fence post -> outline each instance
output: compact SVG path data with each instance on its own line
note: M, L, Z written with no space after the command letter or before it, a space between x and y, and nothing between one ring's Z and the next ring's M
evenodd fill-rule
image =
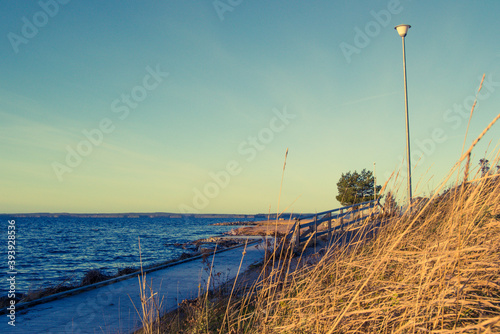
M317 215L315 215L314 220L314 250L316 253L317 237Z
M295 245L297 249L299 248L300 244L300 218L297 222L296 229L296 237L295 241L296 245Z
M331 241L331 236L332 238L331 232L332 216L331 218L332 214L330 213L328 214L330 219L328 221L328 238L330 244Z
M344 231L343 223L344 221L344 217L343 215L344 209L341 209L340 212L341 217L340 220L340 226L342 231Z

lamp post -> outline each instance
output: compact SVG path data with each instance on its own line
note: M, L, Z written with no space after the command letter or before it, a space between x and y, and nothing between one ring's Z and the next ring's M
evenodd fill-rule
M407 88L406 66L405 51L405 36L407 35L408 29L412 26L404 24L402 24L395 27L398 33L402 38L403 59L404 81L405 106L406 122L406 142L407 164L407 169L408 181L407 179L408 185L407 184L408 192L408 200L409 210L411 210L412 197L411 176L411 170L410 147L409 119L408 109Z

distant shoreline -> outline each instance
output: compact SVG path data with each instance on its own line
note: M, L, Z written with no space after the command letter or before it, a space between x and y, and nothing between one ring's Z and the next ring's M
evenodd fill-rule
M18 218L31 217L44 217L57 218L61 217L80 218L153 218L157 217L176 218L190 217L201 218L226 218L230 219L235 218L247 219L264 218L264 215L256 214L258 215L232 214L186 214L166 213L161 212L157 213L22 213L8 214L2 213L0 216L6 216Z
M38 213L15 213L11 214L7 213L0 213L0 217L26 218L27 217L41 217L58 218L62 217L77 218L154 218L158 217L173 218L195 218L240 219L252 219L259 220L276 219L276 214L184 214L163 212L145 213L67 213L63 212L59 213L47 213L42 212ZM290 217L290 214L281 214L281 217ZM300 215L293 215L294 217Z

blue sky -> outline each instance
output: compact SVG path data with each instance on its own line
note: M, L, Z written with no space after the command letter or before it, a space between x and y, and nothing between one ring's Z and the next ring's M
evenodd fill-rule
M277 210L285 151L289 149L279 207L294 212L317 212L338 207L336 183L344 172L376 167L378 183L383 184L392 171L398 171L406 151L401 40L393 26L403 23L412 25L406 38L407 66L414 191L417 196L429 195L460 157L470 108L484 72L486 79L470 125L467 147L500 111L500 49L497 20L500 3L492 1L237 1L92 1L44 0L39 2L1 2L0 93L0 212L148 212L257 213ZM495 125L474 150L473 165L486 154L492 160L498 151L500 125ZM405 193L404 177L399 178L401 195Z

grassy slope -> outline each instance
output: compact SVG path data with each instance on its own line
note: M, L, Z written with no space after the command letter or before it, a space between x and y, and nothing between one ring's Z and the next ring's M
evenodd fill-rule
M500 174L483 177L459 184L440 195L417 204L412 212L399 216L377 217L381 227L375 229L372 222L367 221L347 243L334 243L317 262L290 270L290 265L293 261L291 250L286 247L271 256L261 272L261 279L249 289L211 296L208 292L196 300L183 305L176 313L162 319L160 328L151 327L147 332L184 333L435 333L500 333ZM471 150L500 117L500 113L480 135L462 156L450 175L467 159L465 169L466 181L469 173ZM500 158L497 153L493 166L497 164Z
M179 319L174 316L164 320L162 332L195 333L333 333L358 332L362 333L417 332L500 332L500 178L490 177L471 182L452 189L430 201L417 212L399 217L386 217L375 237L366 239L366 235L373 235L372 226L368 223L358 231L358 237L367 241L330 248L316 265L304 266L293 272L288 270L289 258L287 251L282 256L281 265L269 266L264 279L243 294L233 294L230 302L228 295L205 298L183 305L184 315Z
M450 331L455 332L500 331L500 182L489 179L455 189L429 203L425 210L400 218L388 219L380 230L377 237L365 243L342 248L330 249L317 266L299 271L288 278L289 284L256 305L249 321L241 321L236 317L233 324L239 327L238 332L246 331L243 324L248 324L248 332L287 333L406 332Z

